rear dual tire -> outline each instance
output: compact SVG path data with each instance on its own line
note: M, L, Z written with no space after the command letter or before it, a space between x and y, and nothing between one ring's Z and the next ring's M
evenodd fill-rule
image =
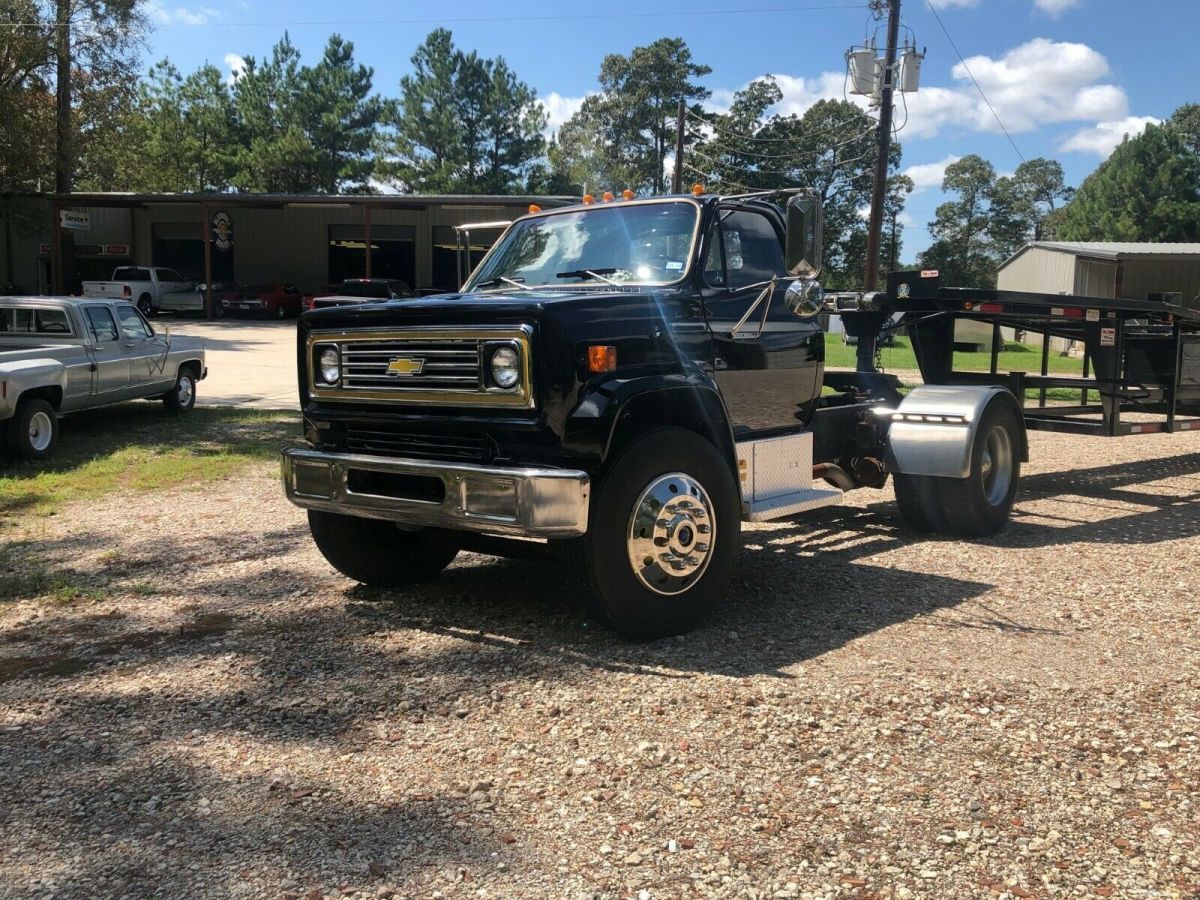
M961 537L986 537L998 533L1009 522L1020 475L1021 430L1017 413L1008 404L994 403L984 411L972 444L970 470L966 478L951 478L898 474L894 476L896 498L902 516L913 529L926 533L943 533Z
M29 398L21 401L14 416L5 423L0 423L4 428L3 436L6 449L12 458L23 461L34 462L46 460L51 456L57 444L59 429L55 408L47 401L40 398Z

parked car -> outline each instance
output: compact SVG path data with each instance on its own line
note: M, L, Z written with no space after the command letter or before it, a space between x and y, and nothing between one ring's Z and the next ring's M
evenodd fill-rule
M163 294L160 298L159 312L170 312L181 315L185 314L204 315L206 286L204 283L197 283L191 291L172 292ZM221 315L220 299L237 286L228 283L214 282L212 288L215 315Z
M204 347L198 340L158 332L131 301L84 298L28 298L0 297L0 440L11 456L30 461L46 459L53 452L58 436L59 415L137 398L160 399L170 413L189 411L195 404L197 383L207 376Z
M353 278L345 280L335 293L326 295L316 295L306 309L322 308L376 302L385 300L410 298L414 296L410 286L402 280L378 278Z
M217 315L234 314L258 314L280 319L290 316L298 316L302 310L302 293L291 283L276 283L245 286L226 294L221 300L217 311Z
M172 293L193 293L196 289L196 281L187 279L173 269L160 267L123 266L115 269L109 281L84 281L82 285L83 295L89 298L125 299L134 302L143 315L149 316L164 308L163 296Z

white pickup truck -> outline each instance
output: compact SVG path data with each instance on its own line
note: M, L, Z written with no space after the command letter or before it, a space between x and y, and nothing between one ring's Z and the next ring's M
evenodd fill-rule
M196 294L196 281L185 279L173 269L158 267L124 266L115 269L110 281L84 281L82 285L83 295L89 298L125 299L134 302L143 315L150 316L162 309L174 309L171 294Z
M184 412L194 407L197 383L206 376L205 351L199 340L157 332L132 303L121 300L77 298L21 298L0 296L0 447L19 460L42 460L51 455L58 438L58 415L138 398L162 400L168 412Z

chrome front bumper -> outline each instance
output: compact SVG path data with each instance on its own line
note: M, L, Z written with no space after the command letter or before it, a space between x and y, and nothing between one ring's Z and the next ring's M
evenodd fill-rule
M580 536L587 531L590 478L584 471L525 467L491 467L355 454L330 453L304 448L290 448L283 451L282 474L286 498L300 507L416 525L537 538Z

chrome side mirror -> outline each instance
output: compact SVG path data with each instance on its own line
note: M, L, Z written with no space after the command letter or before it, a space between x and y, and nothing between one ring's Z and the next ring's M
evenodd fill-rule
M788 286L784 296L784 303L788 310L794 315L801 318L810 318L821 312L824 304L824 291L822 285L815 280L799 279Z
M822 207L817 198L809 195L795 195L789 201L786 208L786 241L785 260L788 273L803 278L815 278L820 273L822 252Z

